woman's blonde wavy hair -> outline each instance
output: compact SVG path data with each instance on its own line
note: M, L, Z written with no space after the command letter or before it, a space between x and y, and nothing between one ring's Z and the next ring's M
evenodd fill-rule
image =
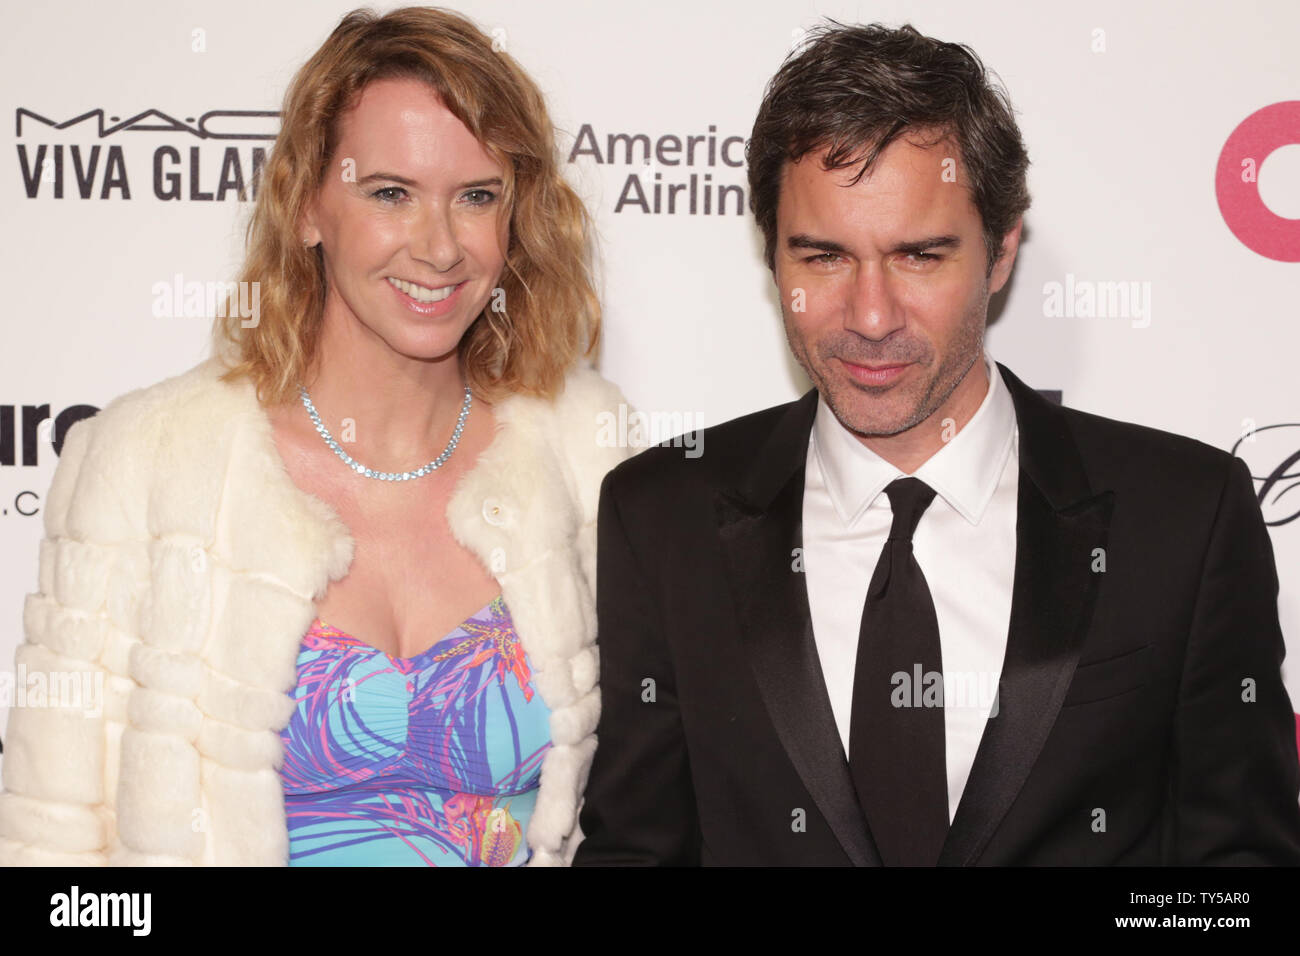
M501 288L461 338L460 355L469 386L489 403L510 392L552 398L576 358L594 353L600 333L600 310L591 275L591 222L583 204L561 175L553 129L541 94L519 65L469 20L449 10L409 6L381 16L366 8L349 12L292 81L284 99L281 127L264 170L246 239L246 255L239 281L259 284L259 321L244 328L238 310L230 307L213 325L214 350L228 357L223 381L250 376L264 405L276 405L293 396L316 356L327 290L322 253L304 245L297 230L302 216L332 166L340 115L351 107L371 80L411 77L426 83L504 169L503 204L511 226Z

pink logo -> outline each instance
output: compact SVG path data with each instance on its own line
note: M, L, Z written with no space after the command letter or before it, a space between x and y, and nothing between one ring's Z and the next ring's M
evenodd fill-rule
M1255 173L1270 154L1279 147L1300 142L1300 101L1284 101L1267 106L1248 116L1230 135L1219 157L1216 173L1216 194L1221 213L1230 230L1244 245L1262 256L1284 262L1300 262L1300 219L1289 219L1276 215L1261 200Z

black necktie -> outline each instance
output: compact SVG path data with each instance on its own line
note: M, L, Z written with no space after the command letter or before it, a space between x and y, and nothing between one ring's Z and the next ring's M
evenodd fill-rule
M922 514L935 497L935 491L917 478L908 477L893 481L886 489L893 513L891 530L872 577L861 620L853 690L850 735L850 771L864 813L885 865L935 866L948 829L948 808L940 636L935 609L926 580L913 554L913 535Z

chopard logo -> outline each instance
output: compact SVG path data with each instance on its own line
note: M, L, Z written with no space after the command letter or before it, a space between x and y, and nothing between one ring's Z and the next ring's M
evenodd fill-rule
M1274 527L1287 524L1300 517L1300 474L1300 423L1284 423L1258 427L1239 438L1230 451L1246 461L1257 487L1257 495L1266 524Z

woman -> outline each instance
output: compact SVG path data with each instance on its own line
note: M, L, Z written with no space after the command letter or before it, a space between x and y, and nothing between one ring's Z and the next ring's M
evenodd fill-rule
M539 91L510 58L459 15L414 7L379 16L350 13L292 81L254 212L242 281L259 283L260 315L216 321L213 357L184 374L119 398L69 431L48 499L37 594L28 596L18 662L29 672L88 672L105 678L102 715L58 708L12 710L0 801L0 863L513 865L567 863L582 836L575 826L599 713L594 604L594 525L600 480L628 451L597 445L597 420L623 401L619 391L577 360L594 348L600 318L587 267L587 217L558 170L551 126Z

